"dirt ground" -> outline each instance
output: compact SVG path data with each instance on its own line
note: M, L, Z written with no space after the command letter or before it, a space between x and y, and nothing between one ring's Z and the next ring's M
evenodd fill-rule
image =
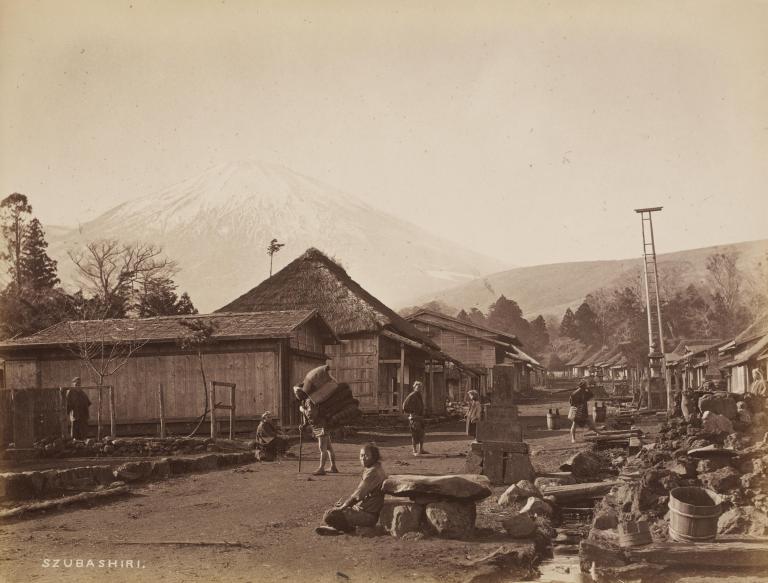
M0 581L66 582L71 581L158 581L168 583L204 581L250 582L297 581L347 582L352 581L464 581L470 573L459 563L487 555L510 541L499 535L482 535L471 541L449 541L437 539L399 540L386 536L367 538L352 536L320 537L313 533L325 509L354 490L360 475L358 456L360 444L370 439L381 446L387 473L461 474L469 441L463 433L463 424L455 423L430 428L427 447L431 455L413 458L407 433L365 433L335 445L341 474L316 477L310 475L319 458L313 443L305 444L302 473L297 473L297 460L288 458L278 463L256 463L234 469L180 477L134 489L132 496L99 506L74 508L0 526ZM531 447L533 464L539 472L551 471L583 444L570 445L567 430L553 431L529 428L524 437ZM541 415L540 405L521 406L521 414ZM120 560L119 567L99 567L99 561ZM84 566L65 566L64 559L82 559ZM478 526L488 525L489 516L479 516Z

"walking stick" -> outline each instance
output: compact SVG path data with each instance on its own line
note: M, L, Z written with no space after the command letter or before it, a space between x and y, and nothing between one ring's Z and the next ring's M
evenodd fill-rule
M301 473L302 456L303 436L303 432L304 426L300 424L299 429L299 445L298 468L298 473Z

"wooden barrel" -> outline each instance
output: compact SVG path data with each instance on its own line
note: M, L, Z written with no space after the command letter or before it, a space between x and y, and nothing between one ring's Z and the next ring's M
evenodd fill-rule
M670 539L680 542L696 542L713 540L717 533L718 519L722 511L720 503L720 497L713 491L695 487L682 487L673 489L670 493L669 507L671 517L669 531Z
M547 423L547 428L550 430L554 430L558 429L557 417L550 411L551 412L548 412L546 417Z
M607 409L606 404L600 405L595 404L593 414L593 418L595 423L605 422Z
M636 523L621 524L619 528L619 541L621 547L632 547L650 544L652 540L648 523L645 521L639 521Z

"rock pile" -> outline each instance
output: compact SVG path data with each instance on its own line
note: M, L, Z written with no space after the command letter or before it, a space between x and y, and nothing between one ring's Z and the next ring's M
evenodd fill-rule
M476 515L476 502L490 496L492 491L487 477L467 474L463 475L429 476L411 475L391 475L384 483L382 487L385 494L401 498L408 498L409 501L387 501L380 515L380 524L393 536L399 538L411 532L417 532L434 535L441 537L462 539L471 537L474 531Z
M768 443L762 439L763 428L750 425L751 432L715 433L695 420L691 423L675 417L663 425L655 443L646 445L624 465L621 475L626 481L604 497L597 506L589 538L582 546L582 560L587 549L588 561L597 560L600 567L600 553L588 551L592 548L605 550L604 557L615 556L607 552L621 546L619 534L624 526L647 521L653 542L669 541L669 496L672 489L680 487L706 488L719 496L723 513L718 522L718 534L748 535L763 536L768 534ZM730 416L736 409L718 394L703 400L703 406L714 415Z
M92 438L81 440L66 438L47 438L36 442L34 446L40 453L40 457L53 458L94 457L163 457L171 455L185 455L209 452L234 451L245 449L253 449L252 443L244 442L238 446L228 442L222 444L221 440L215 443L212 439L200 437L187 438L183 437L157 438L114 438L107 436L100 440Z

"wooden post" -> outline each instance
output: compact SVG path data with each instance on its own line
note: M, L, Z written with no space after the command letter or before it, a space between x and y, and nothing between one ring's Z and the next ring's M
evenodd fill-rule
M234 385L230 387L230 403L231 407L230 412L230 418L229 439L232 440L234 435L234 426L236 409L235 402L235 387Z
M404 345L402 342L400 345L399 384L399 391L398 410L402 409L402 404L405 397L405 352Z
M97 410L97 440L101 440L101 423L102 401L102 387L100 384L98 387Z
M165 438L166 436L165 418L164 397L163 387L162 383L158 383L158 396L159 404L160 426L160 438Z
M116 432L116 422L115 405L114 388L111 384L108 388L109 397L110 417L110 433L112 438L117 437Z
M435 361L432 359L430 359L430 373L429 377L430 393L430 399L435 409L441 409L440 404L435 401L436 397L436 393L434 383L434 375ZM433 413L439 411L433 410Z
M61 430L61 434L62 438L66 436L69 432L69 424L68 417L66 409L66 398L64 389L61 387L59 387L59 419Z
M215 439L216 435L216 423L215 400L215 383L212 381L210 382L209 397L210 418L211 422L211 439Z

